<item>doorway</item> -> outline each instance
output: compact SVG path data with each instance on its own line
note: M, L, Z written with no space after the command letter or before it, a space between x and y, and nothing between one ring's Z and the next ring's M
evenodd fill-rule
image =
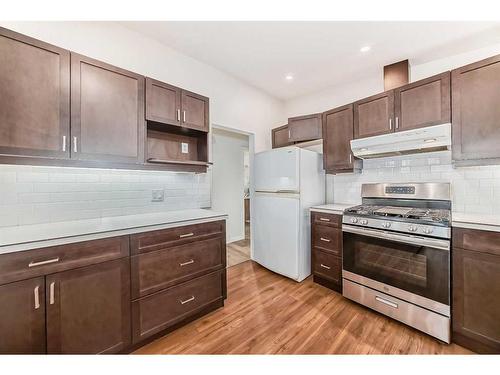
M211 176L212 190L212 210L225 213L229 216L226 223L227 259L227 267L231 267L251 259L251 234L250 221L251 211L250 206L251 162L253 154L253 135L233 129L217 126L212 126L212 146L211 151L213 164Z

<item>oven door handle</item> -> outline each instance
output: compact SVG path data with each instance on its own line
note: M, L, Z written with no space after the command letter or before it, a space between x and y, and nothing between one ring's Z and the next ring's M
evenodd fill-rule
M444 240L419 237L411 235L399 234L374 229L362 228L344 224L342 226L342 231L345 232L371 237L389 240L404 243L420 246L424 246L437 249L448 251L450 250L450 240Z

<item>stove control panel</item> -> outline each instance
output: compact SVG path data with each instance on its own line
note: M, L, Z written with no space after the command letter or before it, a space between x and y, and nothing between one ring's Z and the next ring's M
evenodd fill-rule
M388 186L386 187L385 188L385 193L388 194L415 194L415 187L413 186Z

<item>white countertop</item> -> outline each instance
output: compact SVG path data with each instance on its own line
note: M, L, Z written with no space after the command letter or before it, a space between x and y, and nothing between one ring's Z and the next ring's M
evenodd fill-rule
M228 215L208 209L191 209L187 210L171 211L159 213L142 214L63 222L9 227L0 228L0 254L78 242L137 233L179 226L226 219Z
M453 212L452 215L452 226L457 227L490 231L495 231L500 232L500 215L488 214L467 213Z
M310 208L311 211L329 213L335 214L342 215L345 209L355 206L355 204L340 204L335 203L333 204L326 204L322 205L314 206Z

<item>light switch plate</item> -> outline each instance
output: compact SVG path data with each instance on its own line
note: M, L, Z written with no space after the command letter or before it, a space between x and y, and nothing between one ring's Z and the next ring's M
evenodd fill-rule
M152 190L152 202L163 202L164 200L164 190L162 189L160 190Z
M186 143L182 142L181 145L181 152L186 154L189 153L189 147L188 143Z

